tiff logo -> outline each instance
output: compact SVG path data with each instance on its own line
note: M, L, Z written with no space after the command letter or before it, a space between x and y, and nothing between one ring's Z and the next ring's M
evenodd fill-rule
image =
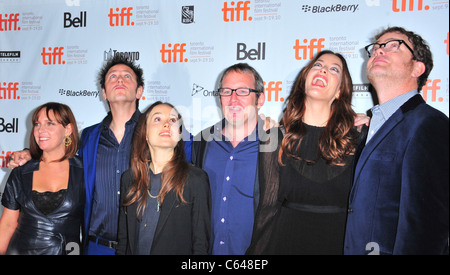
M265 88L265 92L267 99L268 102L273 102L271 101L280 102L284 102L285 99L282 96L280 99L280 94L282 90L282 81L271 81L267 83L267 87L266 84L266 82L264 82ZM274 97L271 96L273 95Z
M224 6L222 9L224 22L242 21L241 20L241 14L244 21L252 21L252 17L248 17L248 11L250 11L250 6L249 8L250 1L237 1L237 4L234 0L230 2L230 7L228 7L228 2L224 2Z
M5 82L1 83L0 81L0 99L4 99L11 100L11 99L16 100L20 99L20 97L17 93L19 89L18 88L19 83L17 82L11 82L7 83Z
M121 8L117 8L114 10L118 13L113 13L113 8L110 8L110 13L108 14L110 26L114 27L115 26L124 26L125 23L127 27L128 26L134 26L134 22L131 21L131 17L133 14L132 12L133 8L131 7L125 7Z
M305 39L304 38L303 43L305 43L305 45L300 45L300 40L296 40L296 44L293 48L295 52L295 56L296 60L299 60L312 59L315 54L315 50L317 54L318 53L322 50L325 46L321 43L325 41L325 39L324 38L316 39L315 38L310 40L309 45L307 44L309 40ZM303 53L301 55L300 53L302 49ZM308 53L309 51L309 55L308 57Z
M52 47L48 47L48 52L47 52L45 47L43 47L42 54L41 52L43 66L44 65L45 65L65 64L65 63L64 59L63 61L62 59L64 47L54 47L52 51Z
M8 163L11 156L10 155L14 152L10 151L6 151L6 154L5 151L2 151L0 157L1 163L0 167L6 167L7 162Z
M401 12L407 11L407 5L408 7L408 11L413 11L414 9L414 4L417 3L417 10L419 11L424 10L422 9L429 10L430 8L427 4L424 8L423 4L423 0L398 0L393 0L393 4L392 9L394 12L398 12L403 11ZM399 1L401 2L401 5L399 9L398 4ZM409 5L406 4L410 3L409 4Z
M422 95L424 100L427 101L428 101L428 92L432 91L431 92L431 102L437 102L435 101L443 102L444 99L441 97L437 98L437 91L441 89L441 87L437 84L441 83L441 80L439 79L433 79L435 80L428 79L426 83L422 88ZM431 87L430 85L431 83Z
M184 53L186 53L186 43L178 43L173 45L173 49L170 48L172 48L172 44L168 44L167 47L169 48L166 48L166 44L162 44L162 49L160 50L161 56L161 60L163 63L182 62L188 62L188 58L184 58Z
M12 13L10 14L3 14L5 15L0 14L0 31L13 31L20 30L20 27L17 26L19 21L19 13Z

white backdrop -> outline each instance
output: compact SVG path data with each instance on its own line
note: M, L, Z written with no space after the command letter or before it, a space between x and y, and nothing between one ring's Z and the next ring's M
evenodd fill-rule
M427 103L449 115L449 24L449 1L437 0L267 0L234 1L226 0L118 0L110 1L94 0L0 0L0 197L10 171L6 167L7 156L11 152L28 146L31 125L30 120L34 108L48 101L67 103L74 111L80 130L102 120L108 110L96 81L98 71L105 60L115 54L125 54L137 62L144 69L145 91L139 107L143 110L156 100L168 101L177 106L184 117L187 128L194 134L222 118L214 92L219 73L233 63L246 62L255 67L265 80L266 102L261 112L278 120L297 73L319 51L329 49L342 53L347 59L355 86L353 106L356 112L365 112L374 104L365 75L366 58L364 47L379 30L388 26L402 26L423 36L431 44L435 65L422 95Z

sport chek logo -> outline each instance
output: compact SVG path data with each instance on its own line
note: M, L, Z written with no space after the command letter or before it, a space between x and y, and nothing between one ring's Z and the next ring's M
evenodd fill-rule
M43 49L41 53L43 66L44 65L50 65L63 64L67 63L61 58L64 54L63 49L64 51L64 47L48 47L47 50L44 46Z
M242 20L245 21L252 21L253 19L252 17L247 14L250 10L250 6L251 1L232 1L230 2L224 2L224 5L222 9L224 22L238 22Z
M21 29L18 25L19 19L19 13L13 13L9 14L0 14L0 31L17 31Z
M317 5L313 6L307 5L302 5L302 11L306 13L310 12L315 14L320 13L334 13L345 12L349 12L353 13L357 11L359 7L359 4L346 5L338 4L337 5L323 6Z
M133 16L133 12L132 14L133 8L131 7L123 7L121 8L110 8L110 11L108 15L109 19L109 24L111 27L124 26L134 26L135 22L131 21L131 17Z
M431 9L429 5L425 5L424 7L423 0L393 0L392 3L393 3L392 10L395 12L399 12L412 11L416 10L418 11L427 10Z

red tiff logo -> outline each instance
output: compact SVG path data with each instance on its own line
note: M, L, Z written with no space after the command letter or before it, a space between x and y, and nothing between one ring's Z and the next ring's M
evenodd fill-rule
M43 65L65 64L65 61L63 60L62 59L64 47L57 47L51 48L53 47L48 47L48 53L47 51L45 47L44 47L41 54L42 58L42 61Z
M317 53L321 52L321 51L325 46L321 43L325 41L325 39L324 38L316 39L315 38L310 40L308 45L308 40L306 39L303 40L304 45L300 45L300 40L296 40L296 43L293 48L295 52L295 56L296 60L299 60L312 59L315 54L315 52ZM302 51L302 54L299 53Z
M0 31L13 31L20 30L20 27L18 27L19 17L19 13L12 13L10 14L0 14Z
M252 17L248 17L248 11L250 11L250 6L249 8L250 1L231 1L230 3L230 7L229 7L227 2L224 2L224 7L222 8L223 16L223 20L226 22L241 21L241 17L243 21L252 21Z
M19 89L18 88L19 83L17 82L5 82L1 83L0 81L0 100L3 99L12 100L10 99L17 100L15 99L20 99L20 97L17 93Z
M184 53L186 53L186 43L181 43L174 44L172 49L172 44L169 43L166 49L166 44L162 44L162 47L160 51L161 55L161 61L164 63L182 62L188 62L188 58L184 58Z
M441 87L437 84L441 83L441 80L439 79L433 79L435 80L428 79L426 83L422 88L422 95L424 100L427 101L428 101L428 95L430 91L431 93L431 102L437 102L435 101L442 102L443 102L444 98L441 97L437 98L437 91L441 89Z
M113 11L113 8L110 8L110 13L108 14L110 27L111 26L113 27L118 26L125 26L123 25L130 26L134 26L134 22L131 21L131 19L133 8L131 7L124 7L122 8L116 8L115 10L116 12Z
M431 8L427 5L423 6L423 0L397 0L393 0L393 6L392 8L394 12L398 12L402 11L403 12L408 10L409 11L413 11L414 9L415 3L417 3L417 10L420 11L424 9L427 10L428 10ZM401 2L401 6L399 8L398 3L399 1Z

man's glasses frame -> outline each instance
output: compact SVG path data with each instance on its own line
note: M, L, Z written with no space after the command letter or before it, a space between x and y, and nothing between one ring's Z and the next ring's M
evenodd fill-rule
M380 48L384 48L384 51L389 52L398 52L399 49L402 44L404 44L412 54L415 59L415 55L413 49L403 40L391 40L384 43L373 43L366 46L365 45L365 50L366 50L369 57L369 58L373 56L376 50Z
M246 96L250 95L251 92L257 93L258 95L259 91L249 88L239 88L235 89L227 88L219 88L218 91L219 95L225 97L231 96L233 93L234 91L237 96Z

